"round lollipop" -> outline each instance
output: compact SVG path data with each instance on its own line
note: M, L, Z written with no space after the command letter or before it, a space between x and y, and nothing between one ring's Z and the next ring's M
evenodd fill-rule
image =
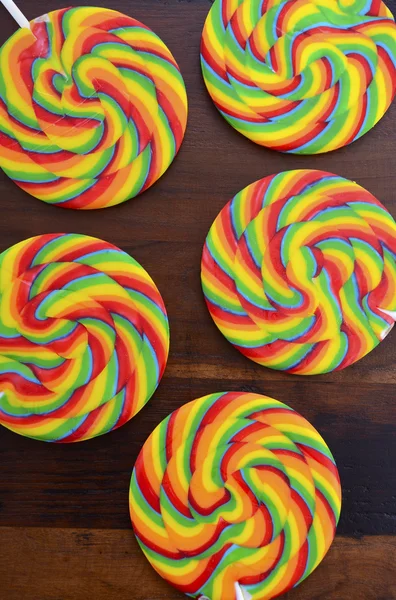
M249 358L262 365L299 374L316 374L341 369L359 360L379 344L390 331L396 318L396 225L391 215L373 195L355 183L330 173L312 170L296 170L269 176L250 185L235 196L224 208L213 223L205 243L202 261L202 284L208 308L218 328L234 346Z
M167 314L159 292L149 275L134 259L111 244L88 236L72 234L46 234L23 241L0 254L0 424L25 436L52 442L76 442L106 433L121 426L134 416L152 396L164 372L169 348L169 332Z
M299 584L320 564L333 540L341 506L341 491L338 473L333 457L325 442L312 425L288 406L271 398L251 393L229 392L209 395L187 404L173 413L160 424L146 442L138 458L132 475L130 491L130 513L135 534L144 553L156 571L179 590L197 599L222 600L264 600L276 597Z
M112 10L90 7L78 7L53 11L31 22L30 28L20 28L0 49L0 167L25 191L46 202L68 208L95 209L116 205L133 197L150 187L169 167L181 145L186 127L187 99L183 79L173 56L156 34L137 20Z
M208 15L203 32L201 48L201 61L205 83L216 106L227 121L238 131L256 143L279 151L303 154L312 154L331 151L351 143L367 132L381 119L393 100L396 90L396 26L391 12L381 0L363 2L359 0L281 0L277 1L245 0L215 0Z

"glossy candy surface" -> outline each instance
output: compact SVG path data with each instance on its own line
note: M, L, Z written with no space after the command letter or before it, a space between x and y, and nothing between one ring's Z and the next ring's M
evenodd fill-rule
M203 32L201 48L201 63L206 86L216 106L225 119L238 131L256 143L279 151L304 154L322 153L342 147L354 141L370 130L382 117L393 100L396 89L396 27L393 15L382 1L373 0L215 0L208 15Z
M150 276L134 259L111 244L88 236L72 234L47 234L26 240L0 254L0 423L17 433L45 441L76 442L106 433L123 425L143 407L155 390L165 369L169 346L169 332L167 315L161 296Z
M327 446L317 431L300 415L286 405L271 398L251 393L229 392L209 395L182 406L162 422L147 440L137 460L131 481L130 496L130 511L135 534L146 557L161 576L181 591L195 598L215 600L263 600L276 597L297 585L318 566L332 543L341 508L341 490L336 464Z
M236 195L224 208L215 220L206 239L202 261L202 284L208 308L215 323L228 340L247 357L260 364L276 369L304 375L323 373L344 368L359 360L379 344L390 331L396 319L396 225L391 215L375 197L356 183L324 171L296 170L269 176L250 185Z
M184 83L177 64L169 50L156 34L137 20L112 10L90 7L59 9L31 22L32 31L20 28L0 49L0 166L25 191L46 202L67 208L82 209L97 209L115 205L132 198L152 185L169 167L182 143L187 121L187 99Z

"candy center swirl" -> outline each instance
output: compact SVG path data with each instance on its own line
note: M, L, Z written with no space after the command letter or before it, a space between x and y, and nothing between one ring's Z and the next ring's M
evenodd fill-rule
M178 467L186 454L190 441L180 447L169 463L164 477L160 501L164 508L162 512L168 536L181 552L191 557L196 556L203 558L230 544L236 544L241 548L263 548L272 544L271 557L274 562L284 542L284 532L289 519L299 523L301 539L305 539L312 522L312 516L315 506L313 481L308 467L296 447L293 451L299 456L296 463L284 461L278 454L270 449L275 437L284 448L291 447L290 442L272 428L264 425L253 427L250 422L236 421L227 425L233 430L239 429L240 433L231 437L228 444L218 444L218 426L212 425L205 428L199 445L208 443L206 455L200 464L191 465L193 471L186 495L178 497L178 503L172 507L170 503L175 497L175 491L180 489L181 477ZM292 469L297 467L306 484L303 495L307 502L305 515L301 514L295 491L302 489Z

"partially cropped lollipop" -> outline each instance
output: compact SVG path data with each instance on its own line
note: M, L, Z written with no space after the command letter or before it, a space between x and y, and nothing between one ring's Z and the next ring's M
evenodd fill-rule
M322 373L345 368L363 357L380 343L390 331L396 319L396 224L389 212L373 195L355 183L333 174L314 170L296 170L269 176L250 185L236 195L224 208L213 223L205 243L202 261L202 283L207 305L218 328L235 347L254 362L276 369L305 375Z
M29 27L20 28L0 49L0 166L25 191L46 202L68 208L83 209L98 209L118 204L135 196L150 187L169 167L181 145L186 127L187 101L184 83L177 64L170 51L154 32L137 20L113 10L90 7L77 7L53 11L31 22Z
M0 424L22 435L50 442L76 442L106 433L121 426L134 416L152 396L165 370L169 346L169 332L167 314L160 294L150 276L134 259L111 244L88 236L72 234L46 234L23 241L0 254Z
M333 541L341 507L341 488L337 469L332 454L321 436L309 422L288 406L269 397L251 393L229 392L209 395L181 407L162 422L147 440L137 460L132 476L130 490L130 513L135 534L144 553L156 571L177 589L196 599L221 600L266 600L277 597L301 583L321 562Z
M216 106L227 121L238 131L256 143L279 151L303 154L328 152L349 144L366 133L381 119L393 100L396 89L396 27L392 13L381 0L215 0L210 10L202 35L201 58L203 73L207 88Z

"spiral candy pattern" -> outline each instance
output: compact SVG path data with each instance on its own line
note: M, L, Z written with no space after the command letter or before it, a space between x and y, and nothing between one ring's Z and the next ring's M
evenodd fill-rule
M166 171L180 148L186 127L187 101L185 86L177 64L169 50L154 32L138 21L113 10L89 7L59 9L31 22L31 31L20 28L0 49L0 166L22 189L45 202L75 209L96 209L119 204L147 189Z
M312 170L296 170L269 176L250 185L235 196L222 210L211 227L204 247L201 272L203 288L209 311L219 329L234 346L254 362L273 368L299 374L316 374L341 369L359 360L380 343L391 329L396 319L396 224L384 206L366 190L355 183L330 173Z
M169 332L167 314L159 292L149 275L134 259L111 244L92 237L73 234L49 234L31 238L19 243L0 254L0 424L18 433L44 441L77 442L106 433L124 424L140 410L153 394L164 372L169 348Z
M256 143L279 151L302 154L314 154L334 150L353 142L371 129L382 117L389 107L396 93L396 26L391 12L381 0L215 0L205 23L201 46L201 63L206 86L216 106L225 119L238 131Z
M209 395L187 404L174 412L159 425L146 442L138 458L132 475L130 491L130 511L135 534L144 553L157 572L178 589L195 598L214 600L263 600L276 597L302 582L321 562L333 540L341 506L341 490L337 468L327 445L312 425L288 406L271 398L251 393L228 392Z

